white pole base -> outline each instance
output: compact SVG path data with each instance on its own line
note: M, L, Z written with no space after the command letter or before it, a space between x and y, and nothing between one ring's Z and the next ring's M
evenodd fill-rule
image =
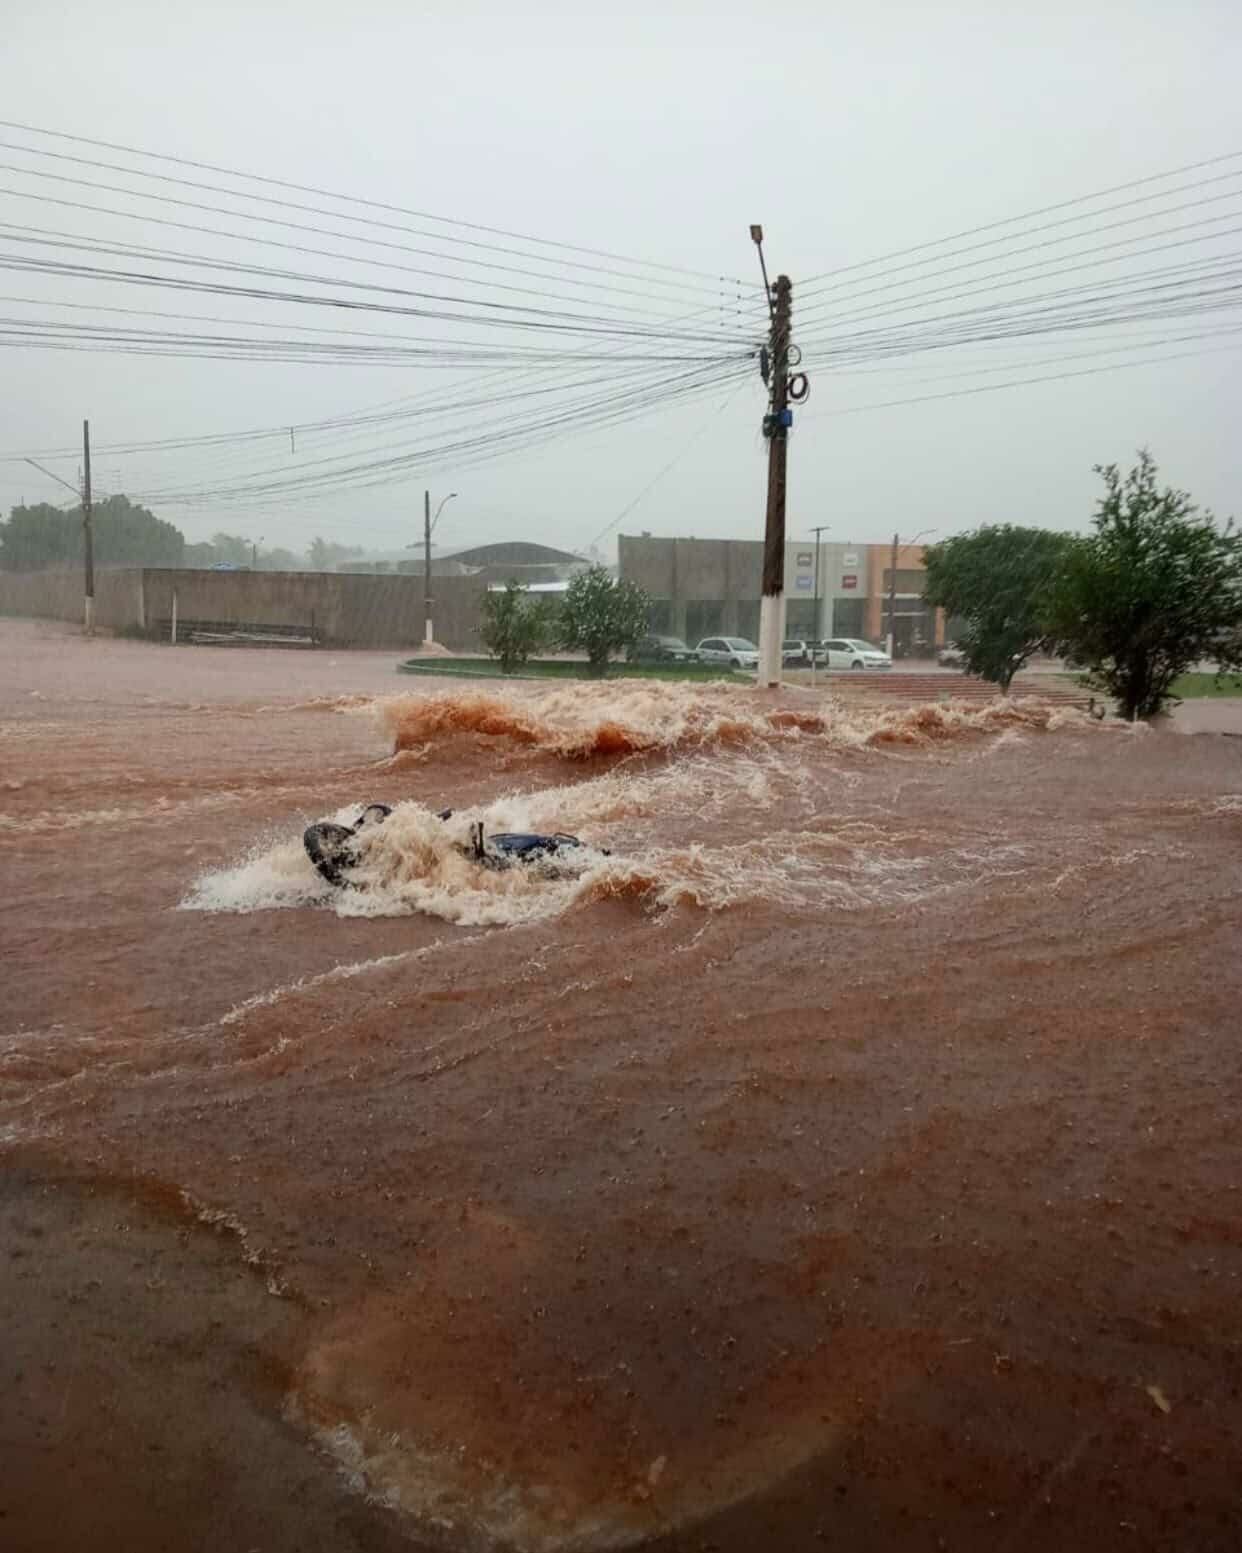
M765 595L761 598L759 632L759 657L758 680L759 686L780 687L782 671L782 650L786 609L784 594L773 597Z
M84 597L84 629L87 636L94 635L94 597L89 595Z

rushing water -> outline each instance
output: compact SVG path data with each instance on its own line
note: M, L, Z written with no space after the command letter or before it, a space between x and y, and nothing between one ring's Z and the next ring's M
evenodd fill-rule
M281 1360L270 1417L341 1471L343 1490L430 1546L556 1550L658 1541L670 1548L853 1547L1236 1546L1239 1204L1236 924L1242 884L1242 763L1236 742L1151 735L1032 703L852 710L824 695L616 685L524 694L282 698L266 683L244 703L15 709L0 832L9 883L0 1120L10 1161L127 1201L154 1235L215 1235L265 1302L288 1312L279 1343L254 1315L230 1318ZM589 843L572 877L480 873L460 847L474 819L491 829L566 829ZM323 884L301 850L302 826L376 800L395 805L347 892ZM171 1263L176 1305L145 1307L133 1364L176 1312L209 1330L217 1305ZM175 1368L166 1377L188 1419L202 1402Z

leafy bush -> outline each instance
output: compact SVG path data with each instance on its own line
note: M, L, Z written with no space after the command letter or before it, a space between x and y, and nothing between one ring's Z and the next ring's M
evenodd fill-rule
M565 649L586 651L591 675L598 677L605 676L610 655L631 645L646 633L650 600L644 591L632 583L614 579L605 567L596 565L575 576L569 584L561 605L558 630L560 643Z
M480 635L491 656L498 660L503 673L513 673L548 642L551 634L550 610L545 600L529 595L519 583L511 579L502 591L488 591L483 598Z

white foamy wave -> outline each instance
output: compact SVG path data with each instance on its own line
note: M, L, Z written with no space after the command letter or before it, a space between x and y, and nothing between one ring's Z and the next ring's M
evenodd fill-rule
M758 902L789 908L910 903L944 890L1023 869L1023 849L914 834L902 828L808 814L807 827L731 842L661 845L669 816L698 816L743 798L759 809L788 792L795 773L770 760L732 760L722 772L690 762L649 777L629 780L616 773L581 785L502 797L486 808L455 815L446 822L416 802L399 804L385 823L367 834L348 889L333 888L319 877L300 845L288 842L254 850L238 867L204 874L181 903L185 909L243 912L313 905L329 907L342 917L389 917L421 913L463 926L510 926L537 921L606 899L633 899L654 911L682 904L715 911ZM587 844L544 866L537 862L497 871L480 867L468 853L469 831L476 818L489 830L575 828ZM626 818L625 856L606 855L606 822ZM336 818L347 822L356 811L343 809Z
M791 694L775 700L764 693L721 684L704 686L630 681L524 693L454 691L428 695L404 695L375 703L375 714L393 737L395 751L425 751L435 743L465 736L481 736L574 761L644 752L721 748L816 738L839 748L909 744L921 746L1013 728L1048 730L1091 722L1074 709L1029 699L998 698L984 705L955 703L878 707L851 706L826 694Z
M412 800L398 804L383 825L367 831L358 866L350 873L356 888L335 889L315 871L299 840L257 843L238 865L201 874L180 904L183 909L219 912L247 912L306 906L328 906L342 916L390 916L420 912L462 925L509 925L559 913L587 894L642 894L636 880L651 880L651 863L634 859L648 851L652 831L676 817L713 820L741 802L757 811L807 785L808 773L776 752L763 751L707 761L691 759L644 777L615 771L587 781L531 792L511 792L445 821ZM504 831L570 831L584 841L583 849L562 854L553 867L534 862L498 872L480 868L468 854L471 826L480 820L489 834ZM606 856L603 849L613 844L612 826L624 820L627 860ZM352 824L360 806L351 805L328 817L337 823Z
M248 912L320 904L330 899L337 892L314 870L300 840L267 847L257 846L237 867L210 871L200 876L180 903L180 909L213 912Z

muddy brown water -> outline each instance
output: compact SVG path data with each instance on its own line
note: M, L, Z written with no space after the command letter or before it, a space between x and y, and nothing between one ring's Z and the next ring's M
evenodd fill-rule
M1242 881L1242 748L1235 739L1131 733L1055 711L843 710L821 696L624 687L487 696L460 684L377 710L369 698L408 689L371 656L311 672L315 656L164 650L0 623L0 914L6 994L0 1017L1 1287L7 1383L0 1395L0 1546L22 1548L667 1549L1232 1549L1239 1545L1242 1299L1238 910ZM598 846L574 879L479 882L455 850L455 825L478 813L490 824L558 823ZM350 900L323 890L299 854L303 823L372 799L400 805Z

